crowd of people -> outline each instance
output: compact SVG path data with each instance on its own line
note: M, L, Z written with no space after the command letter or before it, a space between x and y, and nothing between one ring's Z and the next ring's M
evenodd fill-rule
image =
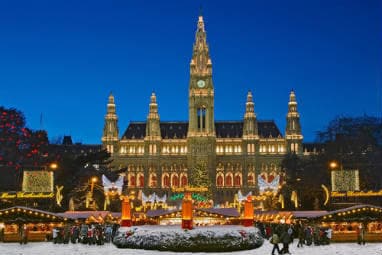
M68 244L69 242L74 243L79 243L93 245L97 244L98 245L102 245L106 242L107 243L112 241L118 229L119 225L115 224L109 225L93 224L89 225L85 224L79 225L66 225L63 227L57 227L53 229L52 234L52 240L54 244L59 243Z
M329 228L323 228L319 226L314 226L306 225L301 223L293 224L269 224L257 223L257 226L264 238L268 239L273 246L271 254L275 255L276 250L280 254L290 254L289 247L291 243L293 243L294 239L298 239L297 247L301 248L305 245L329 245L332 235L332 230ZM282 243L282 247L278 246Z

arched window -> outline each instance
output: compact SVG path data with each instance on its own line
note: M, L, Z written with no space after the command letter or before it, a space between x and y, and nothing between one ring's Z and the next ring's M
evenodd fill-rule
M234 182L234 186L241 186L241 177L238 173L235 177Z
M232 177L230 174L226 176L226 179L225 184L227 185L224 185L229 187L232 186Z
M172 183L171 187L178 187L179 185L179 179L177 175L173 175L172 178Z
M253 173L249 173L248 176L248 186L254 186L254 174Z
M181 187L187 186L188 184L188 180L186 175L183 175L181 178Z
M224 186L223 185L223 176L222 175L218 175L217 178L216 183L217 181L217 186L220 187Z
M170 179L168 175L166 175L168 174L164 175L163 180L163 185L162 186L166 188L170 187Z
M150 187L156 187L157 185L157 179L156 174L151 174L150 179Z
M130 177L129 186L133 186L132 187L136 186L136 180L135 175L130 175Z
M142 174L140 174L138 180L138 187L139 187L143 188L144 186L144 175Z
M273 173L272 173L268 175L268 181L267 179L268 183L271 183L273 181L275 177Z

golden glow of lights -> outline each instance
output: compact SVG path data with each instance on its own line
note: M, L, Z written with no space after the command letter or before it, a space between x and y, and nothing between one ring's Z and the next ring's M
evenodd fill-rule
M51 168L49 169L56 170L58 168L58 164L56 163L51 163L49 167Z
M331 161L329 164L330 168L333 169L337 168L338 167L338 163L335 161Z
M96 177L92 177L91 181L94 183L98 181L98 178Z

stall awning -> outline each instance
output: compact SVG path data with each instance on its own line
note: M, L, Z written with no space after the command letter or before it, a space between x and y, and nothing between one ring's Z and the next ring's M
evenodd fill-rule
M40 210L21 206L16 206L5 209L0 210L0 222L11 223L28 223L51 222L63 222L68 221L68 218L59 215L55 213Z

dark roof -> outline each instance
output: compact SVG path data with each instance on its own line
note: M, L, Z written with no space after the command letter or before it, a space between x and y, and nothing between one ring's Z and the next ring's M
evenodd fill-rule
M243 135L243 121L221 121L215 122L216 138L241 138ZM160 125L162 139L167 139L186 138L188 129L188 122L161 122ZM125 132L122 138L125 139L144 139L146 132L146 122L131 122ZM263 138L273 137L276 138L282 135L279 130L274 121L258 121L258 128L259 136Z
M322 151L325 147L325 144L323 143L318 143L307 142L303 143L303 150L307 150L309 152L313 152L314 150L318 152Z

